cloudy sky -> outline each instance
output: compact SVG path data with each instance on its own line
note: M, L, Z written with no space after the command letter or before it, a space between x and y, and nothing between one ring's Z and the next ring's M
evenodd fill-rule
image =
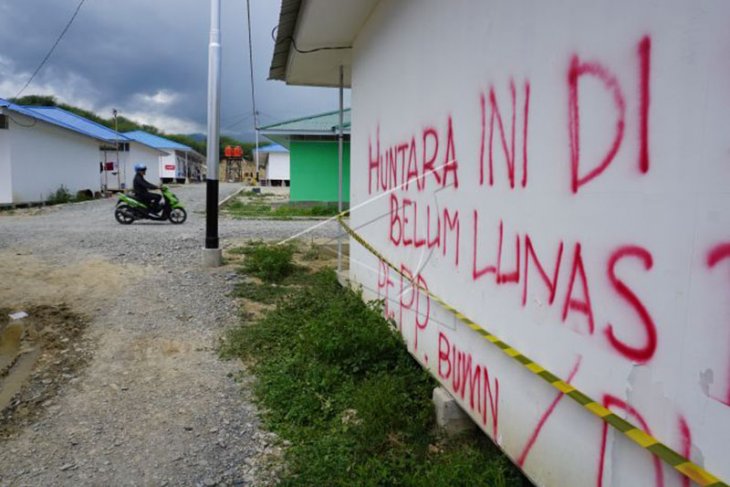
M206 132L208 46L210 26L210 0L85 0L75 20L47 63L23 94L53 94L61 101L92 110L104 117L110 117L112 108L117 108L122 115L143 123L150 123L169 133ZM28 80L69 20L81 0L0 0L0 98L13 98ZM266 81L273 50L272 30L278 22L280 0L250 0L251 6L256 101L261 126L338 108L337 89L293 87L278 81ZM253 132L246 12L246 0L222 0L222 93L221 126L224 133L251 140Z

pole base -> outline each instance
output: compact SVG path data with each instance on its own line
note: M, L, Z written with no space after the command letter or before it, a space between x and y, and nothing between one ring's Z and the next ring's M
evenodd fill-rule
M218 267L222 265L222 250L217 248L203 248L202 259L202 263L204 267L212 268L213 267Z

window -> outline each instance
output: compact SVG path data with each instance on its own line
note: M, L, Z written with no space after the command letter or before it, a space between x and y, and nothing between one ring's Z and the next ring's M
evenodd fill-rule
M100 146L100 151L112 152L116 152L117 148L116 145L111 144L113 145L104 145ZM127 142L120 142L118 145L118 150L121 152L128 152L129 150L129 143Z
M2 114L0 114L0 129L8 129L8 118L6 115Z

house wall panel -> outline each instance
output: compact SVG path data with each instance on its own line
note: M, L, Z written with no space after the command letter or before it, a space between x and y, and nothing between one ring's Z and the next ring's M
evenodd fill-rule
M266 180L283 180L288 181L290 178L290 158L289 153L269 153L267 169L266 170Z
M17 120L24 119L23 125L11 122L7 135L11 138L10 149L10 157L12 168L12 202L16 203L44 201L63 185L73 194L80 190L98 191L100 187L98 141L45 123L28 119L19 115L13 115Z
M385 0L380 2L355 41L352 71L352 207L352 225L402 272L400 276L352 240L350 274L370 298L384 300L386 316L394 319L412 354L439 379L490 437L540 486L686 486L681 476L481 338L425 294L411 289L412 280L427 288L486 329L621 416L724 479L730 481L730 460L725 443L730 436L730 173L727 119L730 113L730 35L726 25L730 9L728 2L644 1L584 2ZM292 196L296 187L299 166L292 149Z
M320 141L292 141L290 145L290 172L291 178L290 201L298 201L338 202L338 142ZM343 201L349 201L350 195L349 180L350 182L350 143L344 143L343 158Z
M10 148L11 144L10 129L0 129L0 204L12 203L12 169L10 156L11 152Z

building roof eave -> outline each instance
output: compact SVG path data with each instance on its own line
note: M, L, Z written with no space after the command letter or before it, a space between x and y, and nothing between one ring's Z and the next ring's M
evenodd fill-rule
M289 85L336 87L340 85L339 67L344 67L342 84L346 87L350 88L352 47L358 34L369 17L379 0L360 0L349 2L338 0L282 0L277 35L269 73L269 79L285 81Z
M269 80L275 80L286 81L286 77L287 65L295 29L301 6L301 0L282 0L274 49L269 74Z

